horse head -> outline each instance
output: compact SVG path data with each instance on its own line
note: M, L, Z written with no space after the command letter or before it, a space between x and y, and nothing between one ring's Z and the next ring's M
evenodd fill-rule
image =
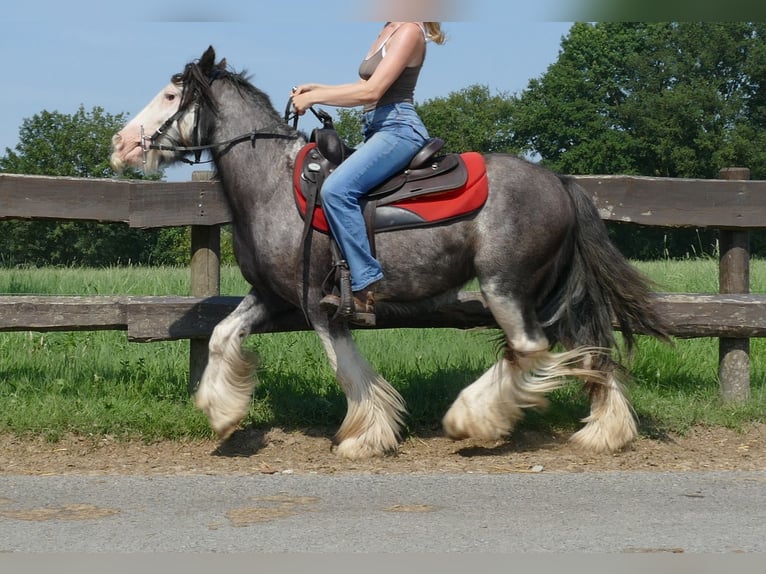
M211 82L227 69L226 59L215 64L215 50L210 46L198 61L187 64L183 72L173 75L170 80L145 107L112 138L111 165L118 172L128 166L142 168L146 172L156 171L160 166L172 164L183 160L190 151L200 151L190 149L204 144L199 112L201 106L216 112L216 105L210 89Z

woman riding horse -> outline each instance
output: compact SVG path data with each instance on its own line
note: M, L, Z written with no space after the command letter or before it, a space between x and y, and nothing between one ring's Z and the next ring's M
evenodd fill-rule
M383 279L383 269L372 253L359 200L381 183L403 170L428 139L428 132L414 107L414 91L426 54L426 41L443 44L446 39L439 22L387 22L359 67L360 81L342 85L302 84L293 89L292 103L296 112L301 115L314 104L348 107L363 105L364 144L332 172L322 186L322 204L332 235L349 267L354 311L349 320L353 323L368 326L375 326L373 284ZM320 305L323 310L334 316L341 304L341 297L333 292L321 298Z

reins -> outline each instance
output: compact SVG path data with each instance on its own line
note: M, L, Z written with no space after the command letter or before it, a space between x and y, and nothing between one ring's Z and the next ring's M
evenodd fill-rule
M268 129L255 130L227 140L204 145L185 146L150 143L147 145L142 145L144 152L151 150L191 153L196 153L195 161L184 157L179 160L192 165L204 163L209 163L211 160L204 162L199 159L199 154L204 151L219 147L231 147L239 143L250 141L252 146L255 147L255 141L260 138L263 139L296 139L299 134L285 134L274 132ZM154 142L158 134L157 133L149 138L142 135L142 140L148 139L150 142Z

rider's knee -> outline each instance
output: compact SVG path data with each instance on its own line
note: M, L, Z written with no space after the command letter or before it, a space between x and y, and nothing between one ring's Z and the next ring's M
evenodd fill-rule
M334 210L336 211L347 207L353 203L352 194L344 186L325 185L322 189L322 204L325 209Z

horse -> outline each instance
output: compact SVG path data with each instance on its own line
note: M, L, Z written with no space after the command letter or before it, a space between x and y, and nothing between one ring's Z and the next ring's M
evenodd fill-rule
M446 223L394 230L375 234L375 248L386 277L375 285L376 308L422 316L458 299L458 292L471 280L477 280L482 297L501 331L496 362L474 382L462 389L442 419L445 434L454 439L500 439L510 434L526 408L544 406L550 391L579 380L590 401L590 413L570 439L576 446L596 452L615 452L627 446L639 433L627 390L631 377L623 362L634 353L637 333L668 341L666 325L652 306L649 279L635 269L614 246L592 200L573 179L511 154L483 154L488 190L486 201L476 212ZM129 165L149 170L183 161L207 149L231 209L235 258L251 289L238 306L214 327L209 343L209 359L193 399L222 441L235 431L247 414L255 384L253 354L242 350L243 340L255 330L301 308L320 341L347 401L347 411L333 439L333 448L340 457L359 459L398 452L407 411L402 395L359 353L348 322L334 320L319 308L324 281L333 264L328 235L315 234L306 242L303 219L296 206L293 183L296 160L309 138L274 108L268 95L253 85L246 73L233 70L211 47L190 63L112 138L111 165L118 171ZM298 280L295 275L302 264L306 267ZM616 338L614 320L623 337Z

